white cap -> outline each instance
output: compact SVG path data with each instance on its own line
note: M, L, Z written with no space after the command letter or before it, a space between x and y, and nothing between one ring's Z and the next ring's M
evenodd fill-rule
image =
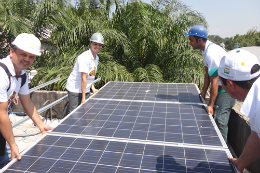
M255 55L245 50L241 49L237 49L228 52L227 55L222 58L220 64L218 71L218 75L222 77L223 78L228 79L234 81L245 81L250 80L256 77L260 74L260 71L257 72L253 74L251 74L251 70L252 68L255 64L259 64L259 61Z
M42 55L41 54L40 52L41 44L40 40L32 34L24 33L22 33L18 35L12 43L14 45L20 49L22 50L38 56Z

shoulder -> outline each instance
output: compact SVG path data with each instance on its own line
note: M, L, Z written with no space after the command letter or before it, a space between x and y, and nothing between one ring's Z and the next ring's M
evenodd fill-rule
M82 53L78 56L78 60L83 61L81 60L89 61L87 60L91 59L90 53L88 49L87 51L86 51Z
M213 44L209 46L206 54L208 56L218 56L222 57L226 55L227 53L223 48L216 44Z
M1 80L3 78L8 78L8 76L5 70L3 69L5 68L0 67L0 76Z
M244 101L240 111L241 111L241 113L249 117L254 116L254 111L255 113L256 109L260 107L260 78L258 78L254 83L248 93Z

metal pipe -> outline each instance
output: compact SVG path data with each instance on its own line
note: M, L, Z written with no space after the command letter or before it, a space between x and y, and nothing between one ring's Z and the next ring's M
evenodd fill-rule
M44 107L37 110L38 114L39 114L49 109L59 103L66 99L69 96L67 95L55 101ZM61 79L60 78L56 78L56 79L50 81L38 86L33 88L30 90L29 91L31 92L41 88L57 81ZM12 128L14 128L22 123L23 123L28 120L31 119L27 116L22 119L16 122L12 125ZM92 82L95 83L101 80L101 78L99 78L95 80Z
M29 88L29 93L30 93L44 87L51 84L60 80L60 77L59 77L55 79L54 79L42 84L30 89Z
M39 114L49 109L59 103L66 99L68 96L68 95L65 96L55 101L44 107L37 110L37 111ZM28 116L27 116L22 119L16 122L12 125L12 128L14 128L22 123L23 123L31 118Z

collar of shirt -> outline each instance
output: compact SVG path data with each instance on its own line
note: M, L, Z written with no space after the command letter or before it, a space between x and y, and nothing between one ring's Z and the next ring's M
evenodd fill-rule
M9 55L7 57L3 59L4 64L6 65L8 69L12 76L16 76L15 70L12 62ZM25 72L25 70L22 70L21 73L22 76Z
M92 60L99 60L99 58L96 54L96 59L94 59L94 57L91 51L91 49L89 49L89 50L91 57Z
M208 40L207 39L204 51L202 51L202 54L205 55L207 51L208 47L208 45L212 42Z

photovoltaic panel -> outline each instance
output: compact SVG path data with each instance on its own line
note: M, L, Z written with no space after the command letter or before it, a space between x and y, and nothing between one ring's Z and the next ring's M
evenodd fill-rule
M75 111L72 115L68 117L57 127L52 132L70 134L91 135L103 137L110 137L130 139L144 140L164 142L170 142L200 145L224 146L219 139L211 120L201 105L189 105L166 103L140 102L103 100L89 100L80 108Z
M127 172L149 173L158 172L162 173L171 172L185 173L198 172L207 172L211 173L224 172L228 173L235 172L227 157L231 155L212 117L207 114L206 110L198 96L199 90L195 84L169 84L147 83L109 82L103 87L86 102L61 121L59 125L31 148L23 153L22 161L13 161L4 168L5 172L83 172L113 173L116 172L129 173Z
M60 172L64 173L68 172L75 173L87 172L108 173L125 173L129 172L133 173L138 172L146 173L159 172L176 172L183 173L206 172L217 173L221 172L228 173L234 173L234 170L227 157L230 153L226 150L222 149L223 150L196 148L192 148L180 146L171 146L148 143L137 143L96 139L62 136L47 135L43 139L30 149L22 156L22 160L11 165L5 172L41 172L56 173Z
M105 87L103 87L97 94L96 93L94 98L97 99L113 99L136 100L158 101L177 102L184 102L201 103L200 99L198 95L198 89L195 84L187 84L165 83L147 83L125 82L108 82Z

